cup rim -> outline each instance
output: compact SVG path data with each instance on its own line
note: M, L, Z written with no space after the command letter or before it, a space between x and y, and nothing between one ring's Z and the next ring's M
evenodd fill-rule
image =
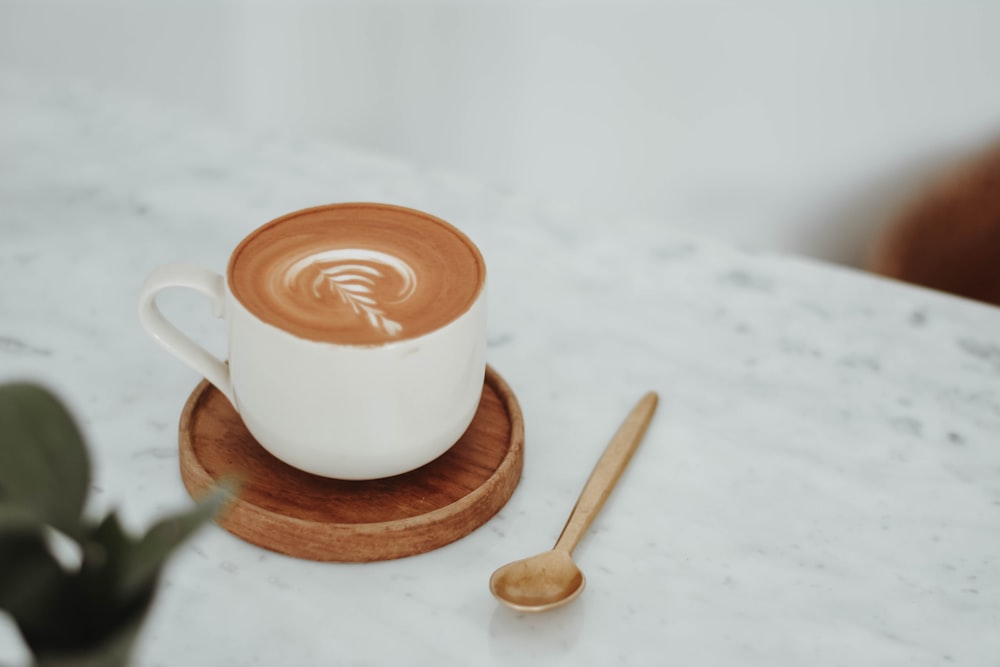
M482 300L486 292L487 276L486 262L478 246L463 232L454 225L436 216L414 208L391 204L372 202L342 202L319 205L297 210L275 218L251 231L241 240L230 254L224 276L226 292L240 308L260 323L289 336L296 340L342 348L381 349L401 344L415 342L438 333L466 317ZM272 227L282 224L288 220L329 210L342 210L351 208L379 209L424 219L442 227L460 239L472 252L480 269L477 288L465 308L450 320L433 329L418 335L394 340L358 343L316 339L299 335L265 319L251 309L232 289L232 277L237 259L244 248L257 236Z

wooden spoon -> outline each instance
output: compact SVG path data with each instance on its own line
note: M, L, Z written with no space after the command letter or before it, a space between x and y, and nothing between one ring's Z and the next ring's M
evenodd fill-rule
M575 599L585 587L585 578L572 559L572 552L595 518L632 457L648 427L658 402L658 395L650 391L636 405L620 427L593 470L561 534L552 550L505 565L494 572L490 580L490 590L499 601L518 611L539 612L559 607Z

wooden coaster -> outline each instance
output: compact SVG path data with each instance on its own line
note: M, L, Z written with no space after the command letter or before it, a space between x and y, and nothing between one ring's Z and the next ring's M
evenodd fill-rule
M513 392L491 367L487 368L482 398L473 422L458 442L441 457L418 469L402 475L370 481L347 481L330 479L303 472L276 459L255 441L227 399L205 380L197 386L184 407L179 426L180 468L183 483L193 498L200 498L220 480L232 476L242 480L238 496L217 520L221 526L238 537L262 547L296 557L320 561L365 562L398 558L430 551L462 538L486 522L508 501L519 481L522 472L524 435L521 410Z

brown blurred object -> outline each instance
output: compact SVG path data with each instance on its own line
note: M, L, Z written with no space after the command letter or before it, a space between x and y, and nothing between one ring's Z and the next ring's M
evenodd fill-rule
M874 244L868 263L868 270L890 277L1000 306L1000 144L968 161L943 179L932 184L922 196L898 218L886 227Z

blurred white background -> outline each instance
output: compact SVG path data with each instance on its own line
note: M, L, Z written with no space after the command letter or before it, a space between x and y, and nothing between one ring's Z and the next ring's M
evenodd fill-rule
M1000 137L1000 2L963 0L842 2L633 2L549 3L321 2L0 0L0 65L45 76L87 81L174 105L197 107L220 122L253 128L274 127L399 157L421 168L442 168L506 190L623 224L646 221L674 225L753 247L792 251L856 265L873 231L943 166Z

